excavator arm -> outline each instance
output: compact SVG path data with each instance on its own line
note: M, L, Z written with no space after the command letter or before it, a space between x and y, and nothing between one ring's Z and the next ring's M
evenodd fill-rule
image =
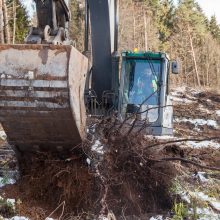
M52 44L56 45L65 44L70 44L70 41L68 35L68 29L70 18L70 14L68 6L64 0L35 0L36 5L37 19L37 27L32 27L25 41L29 44Z
M118 88L118 74L119 56L117 52L118 48L118 3L117 5L118 0L101 0L97 1L89 0L85 0L85 52L89 51L88 45L89 37L88 30L90 26L91 30L91 49L92 54L91 89L94 93L96 98L96 102L101 103L105 102L103 99L103 97L116 92Z

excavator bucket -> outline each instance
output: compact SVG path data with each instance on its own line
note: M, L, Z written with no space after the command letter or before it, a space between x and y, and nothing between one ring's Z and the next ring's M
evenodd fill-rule
M36 45L0 45L0 121L7 135L9 143L17 148L21 152L42 150L49 151L60 151L69 150L81 143L85 135L85 130L86 116L84 102L84 93L85 81L88 65L88 59L84 56L72 46Z

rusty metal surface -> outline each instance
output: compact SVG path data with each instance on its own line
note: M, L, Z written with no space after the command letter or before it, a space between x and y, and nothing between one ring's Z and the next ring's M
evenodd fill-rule
M87 58L71 46L23 45L0 45L0 121L7 135L10 144L18 146L20 150L25 151L42 149L47 150L62 150L62 148L69 149L80 143L84 137L85 133L85 110L83 96L88 63Z

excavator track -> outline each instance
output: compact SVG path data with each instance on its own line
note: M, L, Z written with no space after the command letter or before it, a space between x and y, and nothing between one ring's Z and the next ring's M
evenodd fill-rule
M85 133L85 125L86 117L83 99L86 74L87 74L88 62L87 58L84 56L72 46L36 45L0 45L0 121L7 135L9 144L15 146L17 150L22 152L43 150L48 151L60 151L69 150L83 141Z

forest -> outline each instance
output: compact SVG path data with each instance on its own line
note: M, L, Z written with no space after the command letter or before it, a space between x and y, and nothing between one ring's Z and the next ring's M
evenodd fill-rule
M180 0L176 6L172 0L119 0L119 45L120 51L131 50L135 48L142 50L163 51L169 54L170 58L178 60L181 65L181 70L179 76L172 78L172 83L180 85L186 85L202 87L209 87L215 89L220 88L220 27L214 14L209 20L198 3L194 0ZM27 9L23 6L19 0L0 0L0 43L22 43L28 32L28 27L36 21L36 16L29 18L27 13ZM81 51L83 50L84 26L84 1L80 0L71 0L70 4L71 12L71 18L70 33L71 37L75 42L76 47Z

